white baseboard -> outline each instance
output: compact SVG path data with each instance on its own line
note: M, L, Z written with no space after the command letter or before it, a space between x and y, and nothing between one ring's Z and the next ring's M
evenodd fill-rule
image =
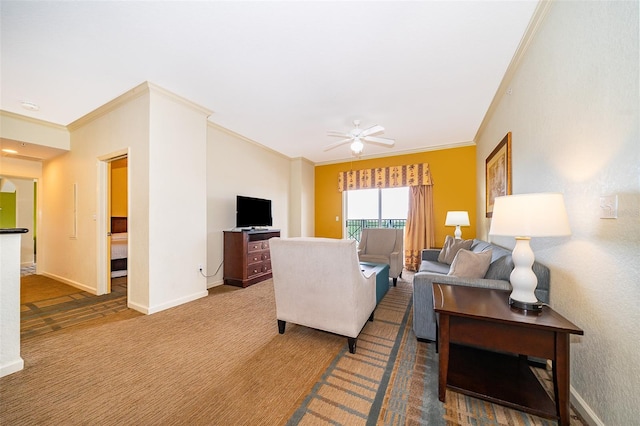
M90 287L78 282L71 280L65 278L57 275L45 272L42 272L41 275L51 278L69 285L90 293L94 295L98 295L97 290L94 288Z
M208 289L219 286L224 284L224 282L223 280L219 280L211 283L208 282L207 285L207 289Z
M0 367L0 377L3 377L7 375L12 374L21 370L24 368L24 361L21 357L17 357L19 358L10 362L2 364Z
M604 424L582 398L572 386L570 386L570 401L574 408L582 418L584 420L591 426L605 426Z
M150 313L148 307L146 306L141 305L131 301L127 301L127 307L131 309L135 310L144 314L147 315Z
M204 297L208 296L208 291L197 292L197 293L177 299L158 305L151 307L147 307L143 306L130 302L128 303L128 307L129 307L143 313L148 314L152 314L187 303L198 299Z

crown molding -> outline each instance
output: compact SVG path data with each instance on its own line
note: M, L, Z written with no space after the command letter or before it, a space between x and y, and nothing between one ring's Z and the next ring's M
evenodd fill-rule
M149 93L150 87L148 82L144 82L139 85L108 102L78 119L67 125L68 131L73 131L101 117L114 110L118 107L143 95Z
M57 130L68 131L66 126L51 122L31 117L11 112L4 110L0 110L0 117L4 117L21 121L39 125L51 128Z
M221 132L229 135L233 137L256 146L266 151L268 151L274 154L289 160L293 159L271 148L261 144L247 137L233 131L216 123L209 120L207 125Z
M478 141L489 122L503 96L508 90L510 84L523 59L525 54L549 11L554 0L541 0L538 3L523 37L492 100L478 129L473 141Z
M356 161L373 159L397 156L423 153L427 152L466 147L476 145L476 143L472 141L468 141L466 142L453 143L417 149L400 151L396 151L392 153L383 153L372 155L360 156L356 158L348 158L314 163L315 166L320 166L344 163L352 161Z
M71 123L66 127L71 131L75 130L100 117L112 111L120 106L133 100L143 95L153 92L161 95L180 104L184 105L201 113L208 118L213 112L187 99L157 85L150 82L146 81L137 86L96 109Z

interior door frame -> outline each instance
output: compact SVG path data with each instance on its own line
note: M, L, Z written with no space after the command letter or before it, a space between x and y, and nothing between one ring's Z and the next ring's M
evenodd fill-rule
M97 162L98 181L97 212L96 216L97 246L97 257L96 261L97 269L97 294L102 295L110 292L110 287L111 279L110 274L111 270L110 265L110 226L111 216L110 211L111 199L110 186L111 172L110 163L115 160L129 157L129 149L127 148L98 157ZM127 213L127 217L131 214L128 202ZM129 185L129 174L127 171L127 185ZM129 286L127 286L127 292L129 292Z

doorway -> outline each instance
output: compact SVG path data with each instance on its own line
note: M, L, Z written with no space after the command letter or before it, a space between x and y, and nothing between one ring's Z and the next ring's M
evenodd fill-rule
M108 294L115 290L123 291L123 285L128 295L129 259L129 195L128 151L121 151L99 158L99 181L98 208L96 217L98 236L97 240L98 246L98 294Z
M36 234L37 210L37 179L12 176L0 175L0 228L25 228L29 231L21 236L20 253L20 264L21 270L27 270L31 273L35 273L36 261Z
M115 286L126 288L128 272L128 177L128 158L124 157L113 160L109 162L110 170L110 216L109 220L110 230L109 229L110 237L109 265L110 271L110 289L112 292Z

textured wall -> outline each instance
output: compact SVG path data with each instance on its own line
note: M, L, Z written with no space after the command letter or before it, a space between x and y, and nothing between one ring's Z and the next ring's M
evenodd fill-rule
M640 304L640 179L638 2L573 2L557 1L552 4L510 84L511 94L503 94L478 141L477 176L478 209L484 211L484 159L508 131L513 131L513 193L544 192L564 192L573 235L566 238L532 240L537 259L551 268L551 305L585 331L585 336L572 338L571 380L574 396L590 410L589 417L608 425L637 424L639 415L640 373L639 342ZM600 196L617 194L619 202L618 219L599 219ZM478 234L486 237L490 222L479 214ZM500 245L514 246L511 238L493 238Z

